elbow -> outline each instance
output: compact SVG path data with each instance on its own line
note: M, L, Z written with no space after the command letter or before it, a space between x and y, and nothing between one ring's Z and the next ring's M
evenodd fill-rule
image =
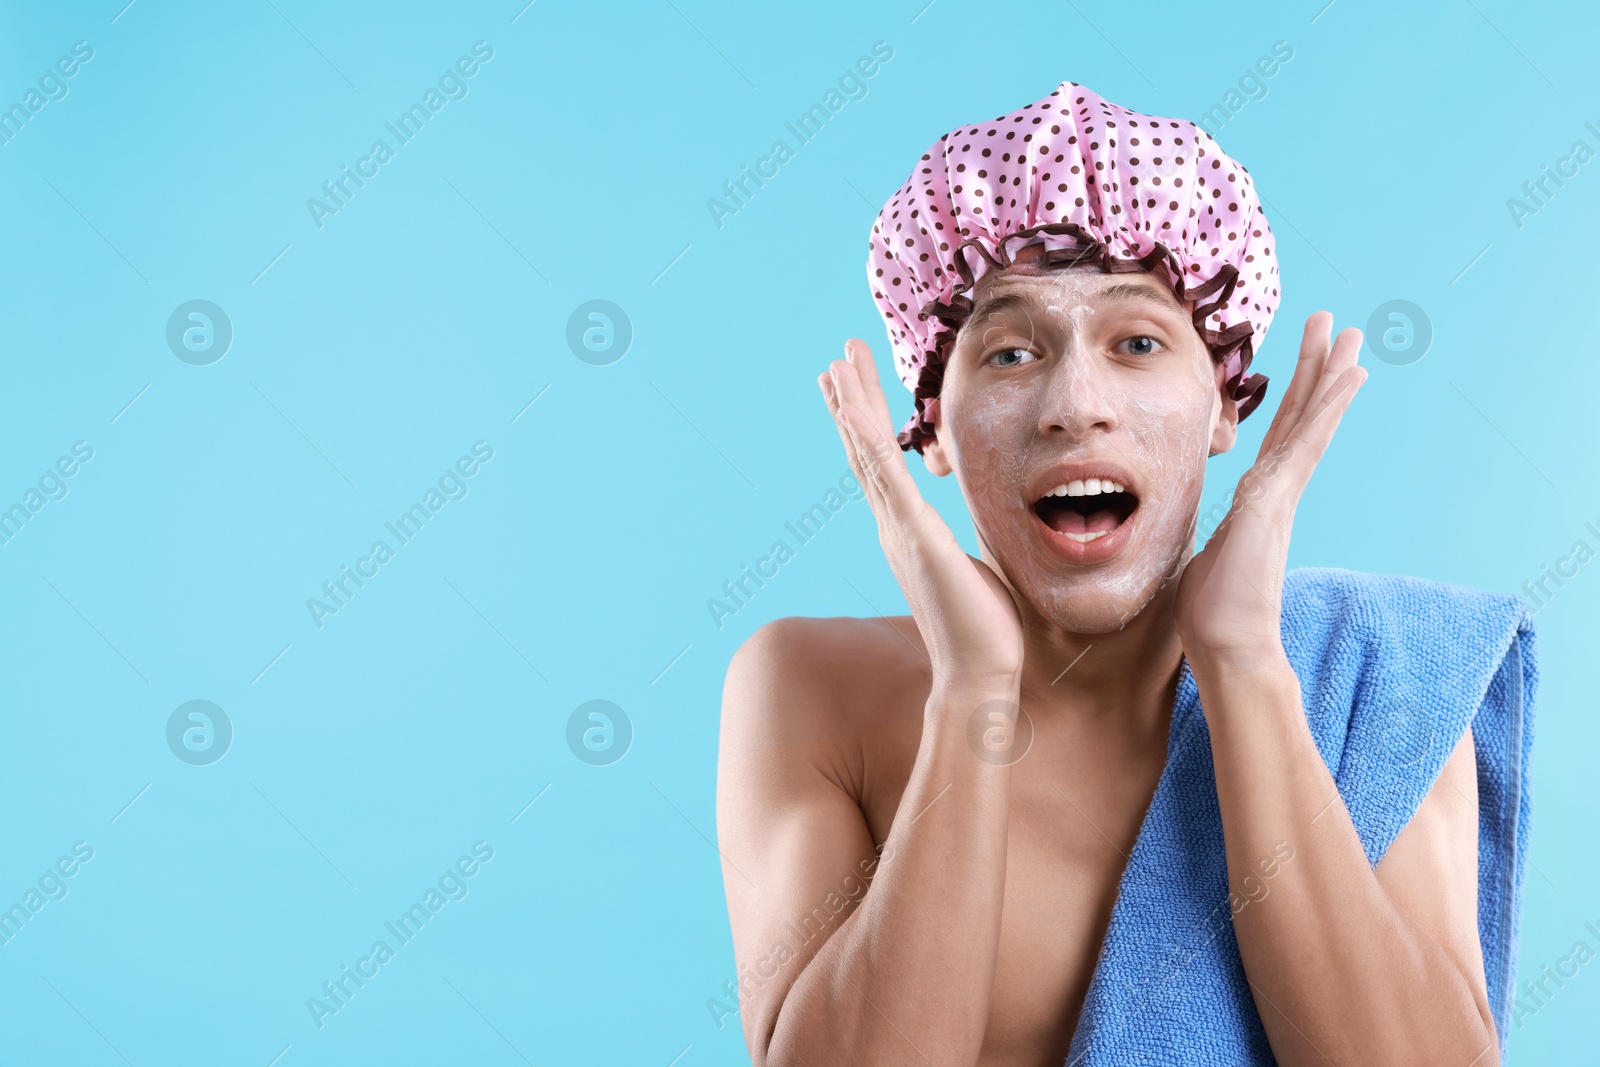
M799 1010L790 1002L796 997L792 987L787 996L756 1012L747 1031L752 1067L829 1067L841 1063L877 1063L859 1028L860 1016L846 1003L817 1004L814 995L805 999L814 1010Z
M1448 1045L1462 1063L1477 1067L1500 1067L1501 1053L1498 1031L1484 990L1472 987L1464 978L1454 1008L1447 1017L1435 1014L1427 1033L1413 1032L1415 1062L1429 1062L1428 1058Z
M1448 1046L1453 1058L1472 1067L1498 1067L1502 1063L1498 1031L1485 995L1476 990L1466 991L1466 1003L1457 1002L1457 1008L1450 1012L1451 1018L1435 1014L1429 1025L1413 1030L1407 1059L1411 1062L1431 1062L1429 1057L1437 1055Z
M746 1038L752 1067L799 1067L791 1049L786 1048L786 1043L779 1039L777 1031L782 1002L763 1003L752 1014L746 1028Z
M1498 1038L1494 1027L1490 1024L1475 1040L1473 1046L1476 1058L1471 1061L1472 1067L1500 1067L1501 1062Z
M1478 1057L1470 1061L1473 1067L1501 1067L1501 1049L1498 1030L1489 1002L1486 988L1468 980L1469 995L1474 1009L1476 1026L1470 1028L1472 1046L1470 1055Z
M1486 1001L1478 1001L1479 1024L1474 1035L1473 1050L1477 1058L1472 1061L1472 1067L1500 1067L1501 1061L1499 1036L1492 1014Z
M770 1019L760 1019L754 1028L749 1041L752 1067L814 1067L825 1060L818 1058L816 1049L797 1039L791 1028L779 1029L777 1012L773 1012Z

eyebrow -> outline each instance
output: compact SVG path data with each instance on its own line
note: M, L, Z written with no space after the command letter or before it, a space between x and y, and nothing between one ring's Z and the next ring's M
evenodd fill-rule
M1035 309L1035 300L1016 292L1000 294L984 301L968 321L966 327L975 328L993 318L1013 312L1026 312Z
M1107 288L1101 295L1104 300L1114 300L1121 299L1152 304L1171 310L1182 310L1175 297L1164 287L1157 289L1150 286L1127 282L1122 282Z
M1121 300L1145 303L1168 310L1182 310L1170 292L1133 282L1120 282L1106 288L1096 296L1097 302L1111 302ZM1039 303L1036 298L1014 291L999 294L984 301L968 321L967 326L975 328L993 318L1013 312L1039 311Z

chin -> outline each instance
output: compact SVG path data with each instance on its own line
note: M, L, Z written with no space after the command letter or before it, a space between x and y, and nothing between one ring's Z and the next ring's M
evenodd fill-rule
M1170 604L1160 596L1170 583L1164 574L1153 570L1146 576L1138 579L1129 574L1111 575L1047 576L1043 582L1044 588L1031 589L1025 584L1016 588L1027 607L1046 628L1087 636L1116 633L1124 629L1148 611L1170 609Z

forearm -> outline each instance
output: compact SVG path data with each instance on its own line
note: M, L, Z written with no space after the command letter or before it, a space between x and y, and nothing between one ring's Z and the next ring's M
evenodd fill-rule
M823 946L794 983L778 1013L765 1062L773 1067L807 1067L845 1063L970 1065L977 1060L988 1015L1004 892L1010 767L980 761L968 743L967 722L976 708L994 700L1017 701L1017 686L1015 682L950 689L930 696L917 757L871 886L854 913Z
M1275 1054L1286 1067L1314 1064L1456 1063L1487 1067L1497 1062L1492 1022L1486 1021L1467 978L1440 945L1397 910L1380 884L1313 738L1302 706L1298 680L1280 650L1277 655L1230 662L1191 661L1209 728L1240 953ZM1263 860L1281 857L1285 847L1293 849L1291 861L1268 865L1274 876L1263 879Z

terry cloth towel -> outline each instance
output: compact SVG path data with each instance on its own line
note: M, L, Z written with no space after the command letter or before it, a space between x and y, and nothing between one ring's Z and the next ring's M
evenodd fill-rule
M1537 672L1532 621L1519 599L1437 582L1320 568L1289 571L1283 591L1282 638L1298 678L1313 735L1374 867L1411 818L1470 723L1475 743L1480 807L1478 922L1489 996L1503 1054L1514 992L1515 954L1529 822L1529 752ZM1185 660L1173 711L1166 764L1126 869L1067 1062L1068 1067L1170 1067L1180 1065L1271 1065L1275 1062L1250 992L1235 937L1210 741L1193 676Z

